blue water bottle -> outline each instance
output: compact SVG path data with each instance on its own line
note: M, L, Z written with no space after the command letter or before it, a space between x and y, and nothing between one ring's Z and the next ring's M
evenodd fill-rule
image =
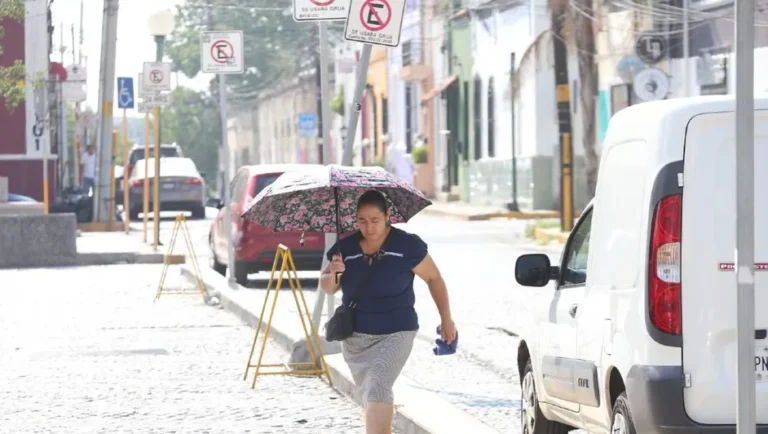
M435 340L436 345L433 349L433 353L438 356L445 355L450 355L455 353L457 349L459 336L458 332L457 330L456 336L453 342L449 345L440 337ZM438 324L436 331L437 335L441 335L441 328Z

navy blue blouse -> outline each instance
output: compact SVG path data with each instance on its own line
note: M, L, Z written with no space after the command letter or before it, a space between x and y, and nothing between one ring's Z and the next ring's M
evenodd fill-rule
M382 247L383 255L370 266L365 258L360 245L360 236L359 232L342 239L332 246L327 255L329 260L337 253L339 244L346 270L341 279L342 302L348 306L370 267L374 267L373 276L367 278L368 283L359 297L355 310L355 331L359 333L378 335L418 330L418 318L414 307L415 299L413 284L415 274L411 271L427 256L427 244L417 235L392 227L388 236Z

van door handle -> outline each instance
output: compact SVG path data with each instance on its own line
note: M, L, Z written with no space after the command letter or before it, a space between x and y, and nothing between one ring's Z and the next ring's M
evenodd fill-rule
M569 313L571 317L575 317L578 308L578 304L574 304L570 307L569 312Z

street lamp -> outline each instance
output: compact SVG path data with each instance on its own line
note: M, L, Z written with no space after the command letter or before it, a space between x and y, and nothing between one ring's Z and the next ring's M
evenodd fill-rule
M175 23L174 14L168 9L160 10L151 15L148 20L148 28L150 32L154 37L156 48L155 62L162 62L163 58L164 45L166 36L173 32ZM160 245L159 236L159 212L160 208L159 185L160 161L161 133L160 132L161 127L160 120L160 106L154 107L155 127L154 166L153 201L154 228L154 244L155 248Z

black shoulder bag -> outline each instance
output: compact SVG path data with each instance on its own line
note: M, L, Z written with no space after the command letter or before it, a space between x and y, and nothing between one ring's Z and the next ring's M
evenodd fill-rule
M378 261L378 257L374 257L365 276L361 282L348 306L343 303L337 308L332 316L325 325L325 339L330 342L337 341L343 341L352 335L354 331L355 315L355 308L358 301L366 286L370 283L375 271L375 266Z

